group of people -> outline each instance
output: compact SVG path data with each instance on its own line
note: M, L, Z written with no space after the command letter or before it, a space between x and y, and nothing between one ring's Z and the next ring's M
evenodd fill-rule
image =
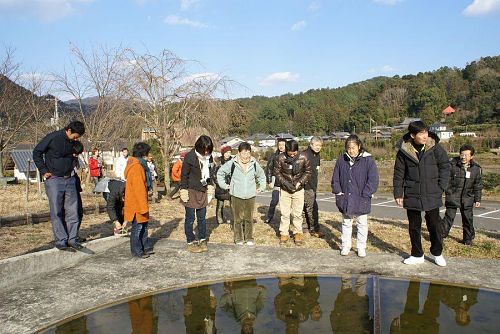
M280 245L289 242L291 235L295 244L303 245L303 214L311 237L321 237L316 197L323 141L320 137L313 137L307 149L301 152L297 141L278 139L278 150L269 158L266 172L252 155L252 147L247 141L240 144L236 155L232 158L230 146L221 147L221 160L217 164L212 155L214 146L210 136L202 135L196 141L193 149L182 153L179 165L172 172L180 175L178 182L179 196L185 210L184 228L188 251L195 253L207 252L206 215L208 204L216 198L216 223L228 222L224 212L225 203L230 202L234 243L240 245L254 245L253 226L256 195L270 186L273 196L264 222L271 223L278 203L282 214L279 229ZM431 257L438 266L446 266L446 261L442 255L443 239L448 235L458 208L462 214L464 244L471 245L474 235L472 208L481 206L481 167L473 161L474 147L464 144L460 149L460 156L450 161L437 136L420 121L410 123L408 131L398 143L393 181L395 202L407 210L412 255L404 260L404 264L418 264L424 261L421 239L422 212L424 212L431 243ZM82 247L77 240L78 229L81 222L81 202L75 178L75 160L83 148L77 139L86 132L83 124L77 121L69 124L65 129L48 134L35 148L33 155L35 163L44 177L49 203L56 247L60 249L78 249ZM337 208L342 214L341 255L346 256L352 250L352 222L357 221L357 255L365 258L368 232L368 215L371 211L371 200L378 187L379 177L374 159L365 149L359 136L352 134L345 141L345 150L336 161L331 182ZM118 223L115 230L128 222L132 225L130 239L132 256L145 259L153 252L148 237L149 206L147 193L154 188L156 173L151 167L150 145L140 142L134 145L132 157L128 157L128 150L124 149L117 170L119 180L108 183L111 201L108 212ZM446 211L444 219L439 214L443 192L446 193ZM197 219L197 237L192 226Z

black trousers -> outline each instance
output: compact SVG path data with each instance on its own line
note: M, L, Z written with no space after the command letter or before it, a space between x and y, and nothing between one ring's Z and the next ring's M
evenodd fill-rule
M473 224L473 207L465 207L462 203L460 210L462 220L463 234L463 242L471 242L475 237L475 232ZM457 212L457 208L446 207L445 215L443 219L445 228L446 229L444 235L447 236L452 226Z
M431 245L430 250L431 254L437 256L441 255L443 247L442 238L442 229L441 225L442 223L439 213L439 207L425 212L425 219L427 228L429 232ZM421 237L421 230L422 218L421 211L407 209L407 215L409 222L409 232L411 243L411 255L415 257L420 257L424 255L424 252L422 248Z
M316 193L313 189L309 189L304 191L304 210L307 226L310 232L319 232L320 229L318 219L318 205L316 199Z

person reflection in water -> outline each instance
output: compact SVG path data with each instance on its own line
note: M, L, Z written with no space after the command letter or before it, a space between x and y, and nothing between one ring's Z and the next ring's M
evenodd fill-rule
M455 320L458 325L463 326L468 326L471 320L469 313L469 309L478 302L477 297L478 293L478 289L461 287L447 287L446 293L443 292L441 300L444 304L455 312Z
M312 320L317 321L321 318L322 312L318 302L320 292L318 282L316 277L306 277L302 276L287 276L279 277L279 284L280 293L276 296L274 301L275 305L275 311L279 320L285 321L286 327L285 334L294 334L299 333L299 324L307 320L310 314Z
M186 331L186 334L214 334L217 332L215 324L216 299L213 293L208 286L201 286L197 287L192 287L187 289L187 293L184 297L184 315Z
M128 302L129 315L130 317L132 328L132 333L135 334L148 333L154 334L158 333L158 315L155 309L153 301L154 296L149 296L142 298L138 299Z
M341 290L337 296L333 309L330 315L330 321L333 333L371 333L373 326L372 321L369 316L369 299L366 291L367 283L367 276L359 276L355 277L347 276L341 276L342 283Z
M241 334L250 334L254 332L253 328L255 320L259 312L263 309L265 301L267 297L267 290L264 286L258 285L256 279L251 280L241 281L229 281L224 283L224 293L221 297L220 302L220 307L227 312L231 314L234 318L241 326Z
M420 306L419 305L420 282L410 281L407 292L407 297L403 313L397 318L393 319L390 328L390 333L439 333L439 323L436 321L439 316L439 311L442 286L436 284L430 283L428 289L427 296L422 313L419 313Z

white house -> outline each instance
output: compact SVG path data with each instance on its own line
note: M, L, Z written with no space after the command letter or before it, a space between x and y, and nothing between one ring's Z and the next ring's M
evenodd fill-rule
M436 133L439 138L443 141L447 141L454 136L452 131L448 131L446 125L440 122L436 122L429 126L429 131Z

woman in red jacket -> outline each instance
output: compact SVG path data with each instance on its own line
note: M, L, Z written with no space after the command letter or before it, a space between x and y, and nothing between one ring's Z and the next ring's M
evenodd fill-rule
M88 164L89 172L91 181L95 184L99 181L102 176L102 165L99 158L99 153L98 149L93 148L95 149L92 149L92 156L89 157Z

